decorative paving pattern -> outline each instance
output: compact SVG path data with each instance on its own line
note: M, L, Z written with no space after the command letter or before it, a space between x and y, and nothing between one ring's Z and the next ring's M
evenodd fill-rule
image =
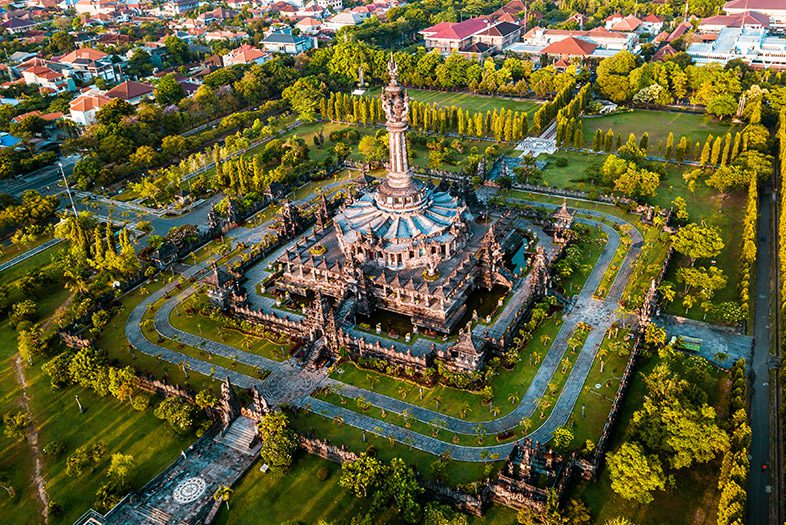
M196 501L205 492L207 485L205 480L200 477L194 477L181 481L173 491L173 499L180 504L187 504Z

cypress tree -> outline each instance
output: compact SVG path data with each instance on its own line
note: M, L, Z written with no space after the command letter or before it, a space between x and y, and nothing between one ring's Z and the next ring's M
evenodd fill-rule
M601 151L603 148L603 134L601 129L597 129L593 140L592 149L595 151Z
M717 137L713 144L711 155L711 164L716 165L719 163L722 145L723 143L721 137Z
M610 152L611 152L614 144L614 133L612 129L609 129L606 134L605 139L604 147L605 151Z
M741 135L738 131L735 134L732 151L730 161L733 161L738 156L740 152L741 140Z
M732 139L730 133L727 133L725 136L724 144L720 161L722 166L725 166L727 163L731 154L731 145Z
M642 151L646 152L648 148L648 140L649 136L647 131L644 131L642 135L639 142L639 147Z
M666 144L665 155L666 160L671 160L673 152L674 142L674 137L673 132L670 132L667 138Z
M573 143L573 147L577 149L581 149L584 144L583 132L581 126L577 126L574 131Z
M617 135L616 140L616 146L615 151L618 151L622 146L621 135Z

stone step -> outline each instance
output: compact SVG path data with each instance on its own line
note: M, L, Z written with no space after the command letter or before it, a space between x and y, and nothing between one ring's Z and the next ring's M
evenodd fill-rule
M234 421L230 425L223 434L218 435L214 440L219 442L236 450L245 454L256 454L259 448L259 443L252 448L251 445L257 437L256 427L254 421L244 416L240 416Z

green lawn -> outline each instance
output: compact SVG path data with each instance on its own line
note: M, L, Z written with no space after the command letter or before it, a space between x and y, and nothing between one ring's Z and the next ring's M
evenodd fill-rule
M502 109L529 113L530 118L541 104L533 100L523 100L509 97L478 95L473 94L414 89L407 88L407 92L412 100L431 104L435 103L441 107L448 107L453 106L473 112L482 112ZM366 96L375 97L380 96L380 88L375 88L367 91Z
M282 342L273 341L251 334L247 334L226 326L221 322L197 313L191 314L187 313L190 307L195 307L201 302L206 302L207 300L203 292L198 292L189 297L175 308L170 316L170 323L177 329L229 345L243 351L251 353L279 361L283 361L289 357L292 344L285 336L280 336Z
M575 437L570 448L581 448L587 440L597 443L608 415L629 355L630 344L623 341L627 331L620 330L616 337L611 337L608 332L602 343L599 351L606 354L604 360L597 354L574 408L571 417L575 424L572 430ZM582 417L582 406L586 407ZM603 361L603 371L601 371L601 361Z
M670 131L674 133L674 145L676 146L683 134L690 139L691 153L697 140L703 144L709 134L715 136L724 135L728 132L734 132L734 127L727 122L720 122L706 115L689 113L640 110L629 111L604 116L583 118L584 141L586 145L591 146L597 129L602 129L604 134L611 128L616 136L621 134L623 144L627 139L629 134L634 133L638 142L645 130L649 136L649 151L657 156L657 148L659 141L663 141L664 147Z
M196 390L208 388L218 393L220 386L218 381L191 371L187 379L180 367L165 362L138 351L131 349L125 335L125 324L132 310L148 295L163 287L169 276L159 276L153 281L149 281L120 298L121 307L120 311L105 328L96 343L98 347L105 350L112 361L119 365L126 366L131 366L140 372L147 373L159 378L166 378L170 383L190 386Z
M49 523L70 524L93 504L97 488L106 481L106 473L111 453L133 454L136 464L128 481L132 487L139 488L170 464L196 437L176 435L165 422L154 417L152 407L143 412L135 411L127 402L123 403L111 397L100 398L91 391L77 387L70 387L55 391L51 389L48 378L37 365L27 371L34 416L39 425L40 445L44 446L54 439L66 443L66 452L59 459L45 458L44 471L50 499L63 506L63 515ZM101 441L107 445L108 453L95 470L73 479L65 474L66 459L80 445ZM86 412L80 415L74 395L78 396Z
M369 510L370 499L357 498L339 485L341 466L314 456L301 454L289 471L261 473L255 464L236 487L231 499L229 510L224 506L217 516L215 523L221 525L260 523L260 516L276 517L274 523L282 523L292 520L306 524L316 524L320 519L335 524L349 524L352 518ZM515 512L504 507L492 506L482 518L470 517L470 524L482 523L486 525L514 525L515 521ZM389 509L376 518L375 524L390 523L399 525L403 522ZM318 479L317 472L323 468L328 470L329 476L323 481Z
M194 436L176 436L164 422L154 418L152 408L138 413L127 403L122 403L110 397L101 398L90 391L77 387L52 390L49 380L40 367L49 357L41 356L30 366L25 366L29 404L39 436L38 452L53 440L63 441L67 449L59 459L42 455L43 471L49 499L61 505L63 513L50 519L51 524L70 524L93 504L97 488L104 482L110 454L120 452L133 455L137 463L128 481L132 487L140 487L161 470L192 442ZM0 514L4 517L3 522L13 525L40 523L40 504L32 482L34 460L29 444L22 440L12 440L0 434L0 480L9 482L17 494L11 499L4 490L0 492ZM0 415L20 410L21 391L15 376L13 361L16 350L16 333L5 320L0 326ZM65 475L66 459L78 446L101 439L107 445L109 454L101 462L94 472L87 472L77 479ZM69 293L56 283L38 302L41 321L52 317ZM86 411L80 415L75 398L77 394Z
M484 404L481 394L457 389L439 384L431 388L422 387L422 400L419 393L421 386L411 382L369 370L364 370L351 363L345 363L332 373L332 377L349 384L373 391L451 416L470 421L484 421L494 417L488 404ZM509 396L516 396L520 399L526 391L539 366L536 362L544 357L561 324L560 313L558 312L544 322L536 331L532 339L523 350L521 358L512 370L501 369L491 382L494 394L492 405L500 408L499 416L507 414L515 407L518 402L509 400ZM530 356L536 356L532 361Z
M594 154L569 151L559 151L553 155L539 155L537 161L543 160L549 162L542 171L543 177L543 184L551 187L576 189L587 191L593 187L585 178L584 172L586 168L594 163L602 162L604 157ZM563 158L568 161L567 165L562 167L556 165L556 159Z
M366 450L370 447L374 447L378 456L385 461L389 461L395 457L403 458L417 470L426 475L430 472L430 466L440 458L429 453L420 451L403 444L372 434L366 434L365 442L360 431L353 427L343 424L339 424L321 416L310 413L299 413L291 419L293 427L301 433L322 439L326 439L331 443L338 446L345 445L347 449L358 453ZM488 463L476 463L462 462L450 460L444 474L446 482L453 486L470 483L495 474L501 468L503 461Z

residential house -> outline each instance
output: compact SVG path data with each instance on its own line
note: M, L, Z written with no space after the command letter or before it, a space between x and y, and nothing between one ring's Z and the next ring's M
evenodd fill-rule
M74 80L65 74L64 69L57 64L41 59L35 58L22 63L18 68L26 85L34 85L38 86L40 91L47 93L53 93L57 94L70 91L76 91L76 86Z
M278 53L291 54L298 54L316 47L316 42L313 37L299 36L294 35L289 29L278 31L274 31L267 34L261 43L266 51Z
M118 8L118 4L116 0L80 0L73 5L78 15L88 15L92 16L99 15L111 15L115 13Z
M343 4L342 0L316 0L317 5L325 9L332 9L335 13L343 8Z
M70 75L82 81L89 82L98 78L102 78L111 83L117 82L120 77L113 64L111 56L97 49L86 47L82 47L58 58L56 61L62 64L69 66L70 71Z
M209 31L204 34L203 37L207 42L216 41L238 41L249 36L246 32L239 32L224 30L218 30L216 31Z
M363 16L345 11L337 14L329 18L324 24L325 28L333 31L337 31L343 27L359 25L363 23L364 18Z
M575 58L587 58L592 56L595 51L599 46L591 41L572 36L554 42L541 50L539 54L555 57L561 60L567 60Z
M8 34L18 35L27 33L33 29L38 23L31 18L29 19L21 18L11 18L4 21L0 25Z
M213 10L203 13L197 16L197 22L203 25L209 25L213 23L226 21L237 16L237 12L231 10L223 7L219 7Z
M106 96L99 91L92 89L81 94L70 103L70 119L79 124L86 126L93 124L96 120L96 115L100 108L109 103L112 99Z
M437 49L443 53L450 53L454 51L458 51L472 44L472 39L474 35L486 29L492 25L488 18L476 17L460 22L443 22L422 30L418 33L423 36L425 41L425 45L427 49Z
M190 11L196 8L199 4L198 0L167 0L163 7L163 12L168 15L179 15Z
M602 27L597 27L590 30L561 30L536 27L526 33L522 38L522 42L508 47L507 49L514 52L530 55L540 55L544 53L558 57L584 56L588 53L595 58L602 58L613 55L623 49L633 51L637 48L638 38L637 33L629 33L610 31ZM550 47L564 40L570 40L563 46ZM574 40L580 40L592 44L590 47Z
M769 17L770 25L776 27L786 27L786 0L730 0L724 5L723 10L729 15L740 14L747 11L755 11L763 14Z
M153 86L148 84L129 80L122 83L107 91L104 95L110 98L120 98L133 105L135 105L150 98L154 90Z
M640 19L633 15L623 16L621 14L617 13L606 18L605 23L605 29L610 31L627 32L634 32L638 30L642 23Z
M645 17L641 19L640 32L644 33L645 32L651 35L656 35L661 32L664 24L664 18L654 14L650 14Z
M313 18L320 20L325 17L325 8L318 5L314 2L311 2L296 12L297 16Z
M319 33L323 27L323 23L321 21L314 18L306 17L296 23L295 27L299 29L302 34L311 35L315 35Z
M506 22L500 22L473 35L472 40L473 44L485 44L491 47L499 50L503 50L514 43L520 41L522 29L518 24Z
M22 142L21 138L14 136L9 133L5 132L0 132L0 148L6 148L11 147L11 148L15 147Z
M239 47L222 56L222 59L224 67L229 67L234 65L256 63L261 64L271 59L273 55L248 44L244 44Z

